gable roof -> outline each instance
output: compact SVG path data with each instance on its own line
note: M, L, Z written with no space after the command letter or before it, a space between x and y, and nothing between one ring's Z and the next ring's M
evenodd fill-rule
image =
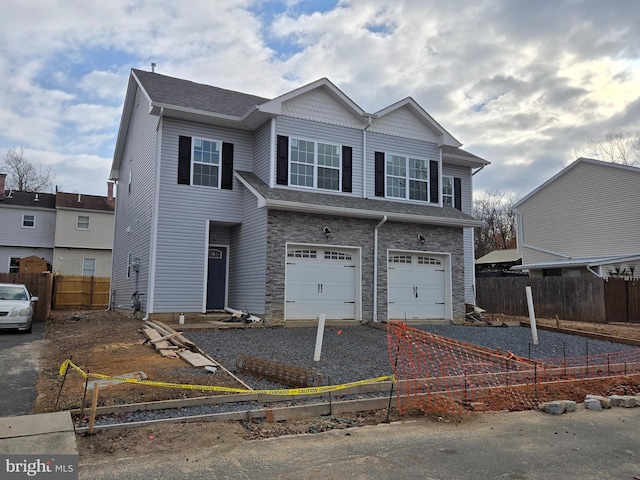
M139 84L154 107L179 107L235 117L241 117L246 114L248 110L270 100L266 98L194 82L136 69L132 69L132 74L137 79Z
M83 194L58 192L56 195L56 208L71 209L92 210L110 212L114 212L115 203L115 199L110 200L104 196L87 195Z
M448 145L441 145L441 150L444 158L451 164L474 168L479 167L483 167L490 164L491 162L468 152L460 148Z
M244 171L236 171L234 176L257 197L260 206L272 209L341 216L381 219L385 216L391 221L396 221L457 227L470 227L483 226L484 222L477 220L454 208L447 206L439 207L400 202L303 191L279 188L271 188L253 173Z
M567 174L580 165L588 164L602 166L607 168L618 169L636 174L640 174L640 168L636 167L609 162L588 158L580 157L568 166L546 181L514 204L514 208L516 208L532 197L536 195L541 191L561 177Z

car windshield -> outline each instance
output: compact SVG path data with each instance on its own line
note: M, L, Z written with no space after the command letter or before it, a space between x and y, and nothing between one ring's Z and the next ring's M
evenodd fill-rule
M17 286L5 286L0 288L0 300L27 300L27 296L25 291L23 287Z

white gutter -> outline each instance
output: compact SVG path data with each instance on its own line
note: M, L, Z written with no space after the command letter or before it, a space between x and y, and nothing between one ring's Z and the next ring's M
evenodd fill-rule
M596 272L592 269L591 265L587 264L586 267L587 270L599 278L603 278L602 275Z
M382 219L376 226L374 229L374 264L373 287L373 322L376 323L378 322L377 316L378 282L378 278L377 274L378 270L378 231L381 226L387 221L387 217L385 214Z

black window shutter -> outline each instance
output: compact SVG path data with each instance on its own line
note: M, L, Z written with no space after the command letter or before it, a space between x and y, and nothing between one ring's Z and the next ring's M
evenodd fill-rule
M283 136L277 135L277 162L276 183L280 185L288 185L288 160L289 140L287 136Z
M375 152L375 176L374 174L375 182L375 196L385 197L385 156L384 152Z
M231 190L233 182L233 164L234 148L234 144L230 143L222 143L222 159L221 188Z
M178 175L177 183L189 185L190 183L191 150L191 137L185 136L179 136L179 141Z
M439 182L438 161L430 161L430 168L429 172L430 178L430 203L438 203L439 197Z
M462 210L462 202L461 183L461 179L456 177L455 179L454 177L454 207L459 210Z
M346 146L342 146L342 192L352 193L352 147Z

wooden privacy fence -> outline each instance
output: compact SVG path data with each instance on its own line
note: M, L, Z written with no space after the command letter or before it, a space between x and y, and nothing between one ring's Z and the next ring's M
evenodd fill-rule
M55 277L53 290L54 296L53 309L57 310L74 309L81 309L85 310L98 309L105 309L108 307L110 288L110 277L63 276L59 275Z
M604 295L604 280L595 277L564 277L482 278L475 279L477 291L476 300L477 305L491 313L501 313L507 315L528 316L528 311L525 290L525 286L531 286L533 296L535 313L537 317L553 318L557 316L562 319L595 322L605 322L606 318Z
M51 309L52 295L53 275L48 272L43 273L0 273L0 283L18 283L26 285L29 291L33 296L37 296L38 300L35 304L33 321L45 321L48 317Z

